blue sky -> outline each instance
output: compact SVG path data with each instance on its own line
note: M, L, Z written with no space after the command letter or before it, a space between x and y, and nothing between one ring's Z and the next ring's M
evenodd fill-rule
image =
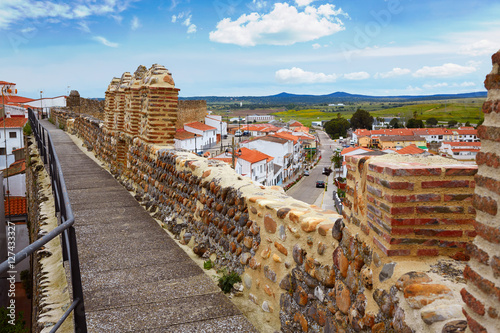
M180 0L79 0L69 1L45 0L1 0L0 6L0 80L16 82L20 95L36 97L42 89L46 96L64 95L70 89L77 89L83 97L102 97L111 79L127 71L132 72L140 65L162 64L171 71L181 96L202 96L207 95L230 96L251 95L264 96L282 92L312 94L325 94L337 91L375 95L411 95L483 91L484 76L492 70L490 56L500 48L500 3L496 0L342 0L336 1L306 0L214 0L210 1Z

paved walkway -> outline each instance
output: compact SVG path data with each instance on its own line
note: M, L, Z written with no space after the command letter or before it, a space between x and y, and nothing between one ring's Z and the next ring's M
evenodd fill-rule
M236 307L224 296L216 285L162 229L137 202L113 177L82 152L65 133L46 121L41 121L52 137L62 168L75 218L75 224L81 269L88 331L97 333L114 332L257 332Z

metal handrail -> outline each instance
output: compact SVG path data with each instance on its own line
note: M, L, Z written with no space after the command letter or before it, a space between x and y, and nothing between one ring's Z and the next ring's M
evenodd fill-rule
M69 315L74 310L74 316L75 332L82 333L87 332L83 294L76 239L75 230L73 226L75 220L73 214L59 160L55 151L50 134L38 121L33 111L29 109L29 119L33 133L37 141L39 152L45 165L47 165L51 181L55 204L56 213L60 213L61 222L58 226L42 237L29 245L15 255L14 265L23 260L39 249L45 244L56 237L62 235L63 260L68 261L69 263L73 295L73 302L56 324L51 331L51 333L56 331ZM7 272L13 263L6 260L0 264L0 274Z

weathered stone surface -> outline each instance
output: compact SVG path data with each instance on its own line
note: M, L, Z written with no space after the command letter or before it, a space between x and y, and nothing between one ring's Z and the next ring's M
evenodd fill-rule
M283 241L287 240L286 239L286 229L284 225L280 225L278 229L279 238Z
M427 308L421 311L421 318L427 325L431 325L436 322L443 321L454 318L458 318L462 317L462 306L457 304L452 304L450 305L443 305L435 307Z
M303 332L308 332L308 325L307 321L302 313L298 312L296 312L294 316L294 321L300 324Z
M288 250L281 244L277 242L274 242L274 244L276 248L280 252L286 256L288 255Z
M316 231L316 229L319 224L325 220L321 218L314 218L310 217L312 218L308 218L301 222L301 229L304 231L308 233L311 232Z
M341 281L337 280L335 286L335 292L336 302L337 306L342 313L347 314L349 309L351 305L350 293L346 285Z
M394 272L394 268L396 265L395 261L384 265L380 273L379 274L379 281L382 282L383 282L391 278Z
M318 233L322 236L326 236L331 229L332 229L334 224L321 224L318 228Z
M277 228L277 224L270 214L266 214L264 217L264 227L267 232L273 234L276 232Z
M293 248L292 255L294 260L298 265L302 265L305 254L298 244L295 244Z
M333 227L332 228L332 235L336 240L340 241L342 237L342 231L345 225L344 224L343 219L340 219L336 220Z
M284 276L282 280L281 280L279 285L281 289L288 291L290 291L292 287L291 281L291 277L290 273L286 275L285 274L285 278Z
M442 330L441 333L461 333L466 332L467 326L468 328L467 321L465 320L456 320L448 322L444 325Z
M396 283L396 287L401 291L402 291L409 285L415 283L424 283L431 282L432 280L426 273L422 272L417 272L414 271L403 274Z
M292 209L285 207L287 208L282 208L277 211L277 214L278 218L283 219L285 218L288 213Z
M364 286L369 290L371 290L373 287L373 275L372 270L368 267L366 267L361 270L361 278Z
M419 309L426 305L431 303L438 299L453 299L453 294L451 290L447 287L443 285L437 284L411 284L404 289L404 296L406 300L411 307L415 309Z
M240 263L243 265L247 265L251 258L251 254L248 252L243 253L240 257Z
M349 261L348 260L344 254L342 249L339 245L334 251L332 255L333 257L333 261L334 265L338 268L341 274L344 279L347 275L347 270L349 265Z
M269 258L271 254L271 250L270 246L266 246L261 252L261 256L264 260L265 259Z
M317 251L319 255L323 255L327 247L323 242L319 242L318 244L318 248Z
M264 273L265 277L272 281L272 282L276 282L277 280L276 273L268 266L264 266Z

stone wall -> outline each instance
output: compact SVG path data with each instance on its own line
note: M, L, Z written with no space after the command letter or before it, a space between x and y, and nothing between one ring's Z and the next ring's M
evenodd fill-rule
M486 77L485 86L488 91L488 97L483 105L484 121L483 125L478 128L478 135L482 141L481 150L477 155L476 159L479 169L476 179L477 186L473 202L477 212L475 227L477 235L473 243L467 246L471 259L466 268L464 274L468 285L460 291L465 305L463 311L467 318L469 328L473 332L500 332L500 326L499 311L500 307L500 217L498 213L498 204L500 200L500 113L500 51L492 56L493 68L491 73Z
M466 327L478 333L484 327L493 332L496 328L496 295L498 238L497 199L498 166L495 145L498 140L498 79L498 59L496 55L493 75L486 80L491 93L485 106L487 116L484 126L479 131L485 140L482 153L478 155L479 168L462 164L439 157L384 156L347 158L348 186L343 217L288 197L280 187L264 187L238 175L226 164L175 150L167 140L160 144L144 133L158 125L144 109L145 104L155 107L151 95L154 90L141 85L148 76L143 68L137 70L129 84L129 102L125 103L124 132L112 126L110 120L103 122L90 117L76 116L74 120L66 119L67 127L82 137L88 148L107 164L114 175L173 236L203 258L213 260L216 267L236 271L243 279L241 293L251 309L260 313L257 320L267 321L278 331L293 332L463 332ZM108 89L108 102L115 103L118 89ZM109 106L106 118L119 108ZM166 126L171 126L174 117L166 117ZM173 97L164 101L176 103ZM466 268L469 255L473 259ZM475 208L479 211L476 223Z
M177 129L181 129L185 123L196 122L200 122L204 123L204 120L207 113L207 104L205 100L179 100L178 118L176 126Z
M32 323L31 332L42 333L49 332L71 304L68 288L67 279L63 265L62 248L59 236L44 245L42 249L34 253L31 257L31 268L33 280L32 309ZM54 204L50 179L44 167L43 162L38 152L36 143L33 137L28 137L25 145L27 159L26 178L27 186L28 218L29 224L30 242L37 240L58 225ZM58 332L74 332L73 313L69 316L58 330Z

